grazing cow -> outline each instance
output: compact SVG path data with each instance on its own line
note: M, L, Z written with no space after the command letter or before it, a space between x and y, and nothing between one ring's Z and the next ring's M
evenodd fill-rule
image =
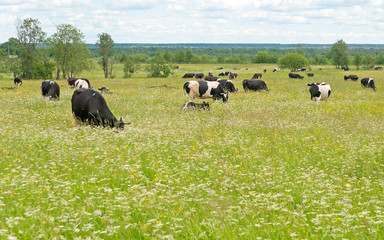
M377 66L377 67L372 68L375 70L382 70L382 67L381 66Z
M195 73L195 78L198 79L203 79L204 77L204 73L197 73L196 75Z
M210 76L205 76L204 80L209 81L217 81L218 79L218 77Z
M252 78L253 79L261 79L262 78L262 74L260 73L255 73Z
M347 66L343 66L342 69L346 71L350 70L349 69L349 67Z
M20 77L15 77L14 79L14 83L17 88L21 86L22 85L22 81Z
M314 77L314 73L307 73L307 76L310 77Z
M192 109L197 110L203 109L204 110L210 110L210 107L209 102L207 102L203 101L203 103L199 103L189 102L185 104L182 108L182 110Z
M376 89L374 81L372 78L362 78L361 81L361 86L364 87L372 88L375 91L377 91L377 87Z
M306 71L306 68L300 68L302 69L297 69L298 72Z
M188 73L184 74L185 75L181 78L194 78L196 74L194 73Z
M246 79L242 81L244 91L250 90L254 91L258 91L263 90L269 91L269 90L266 84L263 80L252 80Z
M236 89L232 81L230 80L217 80L224 89L224 90L230 92L235 93L239 90L237 89Z
M101 87L97 89L102 93L106 93L110 90L106 87Z
M230 73L229 75L229 79L236 79L238 76L238 74L236 73Z
M119 121L112 113L108 107L106 102L103 96L98 92L94 90L85 88L81 88L74 91L71 101L72 105L72 113L75 120L76 124L86 123L93 126L101 126L105 127L108 126L112 128L114 127L118 128L123 129L125 124L130 124L128 123L124 123L121 117Z
M317 103L320 101L327 101L331 93L331 90L330 85L324 82L320 83L311 83L307 85L310 86L309 91L311 95L311 100L316 101Z
M276 68L274 68L273 72L280 72L280 70L277 66Z
M212 98L215 100L222 99L224 103L228 101L228 95L224 90L222 86L219 82L199 81L189 81L189 82L184 83L183 88L189 96L190 102L192 102L194 98L198 97L201 98Z
M344 75L344 80L347 81L352 81L350 80L354 81L357 81L358 80L358 76L356 75Z
M219 76L227 76L231 73L229 72L223 72L219 73Z
M77 79L75 83L75 85L76 89L85 88L90 88L90 85L88 80L86 79Z
M42 82L41 86L42 96L47 98L50 100L59 100L60 94L60 89L59 85L55 82L50 80L46 80Z
M68 80L67 81L69 86L71 87L75 87L75 83L78 78L68 78Z
M266 73L267 71L267 69L263 69L263 72Z
M289 73L289 78L297 78L301 79L305 77L303 76L302 76L296 73Z

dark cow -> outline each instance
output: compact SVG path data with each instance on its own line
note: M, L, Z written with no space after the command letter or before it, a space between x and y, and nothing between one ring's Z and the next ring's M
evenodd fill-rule
M227 76L231 73L229 72L223 72L219 73L219 76Z
M273 72L280 72L280 70L277 66L276 68L274 68Z
M263 72L266 73L267 71L267 69L263 69Z
M377 91L377 87L376 89L374 81L372 78L362 78L361 81L361 86L364 87L372 88L375 91Z
M224 89L226 91L234 93L238 91L238 89L236 89L232 81L230 80L217 80Z
M306 68L300 68L302 69L297 69L298 72L306 71Z
M218 79L218 77L210 76L205 76L204 80L209 81L217 81Z
M236 79L238 76L238 74L236 73L230 73L229 75L229 79Z
M68 78L68 80L67 81L69 86L71 87L75 87L75 83L78 78Z
M110 90L106 87L101 87L97 89L102 93L106 93Z
M100 93L96 91L91 89L82 88L74 91L71 101L72 105L72 111L74 119L77 124L86 123L93 126L101 126L105 127L108 126L112 128L114 127L118 128L123 129L125 124L130 124L128 123L124 123L121 117L118 121L108 107L106 102L104 98Z
M183 88L189 96L190 102L192 102L194 98L198 97L201 98L212 98L215 100L222 99L224 103L228 101L228 95L229 94L225 93L224 89L220 83L215 81L216 82L202 81L189 81L189 82L184 83Z
M310 77L314 77L314 73L307 73L307 76Z
M331 93L331 90L330 85L324 82L320 83L311 83L307 85L310 86L309 91L311 95L311 100L316 101L317 103L320 101L327 101Z
M348 66L343 66L342 68L344 71L348 71L349 69L349 67Z
M297 78L301 79L305 77L303 76L302 76L296 73L289 73L289 78Z
M382 66L377 66L372 69L376 70L382 70Z
M196 75L195 73L195 78L198 79L203 79L204 77L204 73L197 73Z
M262 78L262 74L260 73L255 73L252 78L253 79L261 79Z
M344 75L344 80L347 81L352 81L350 80L354 81L357 81L358 80L358 76L356 75Z
M17 88L21 86L22 85L22 81L20 77L15 77L14 79L14 83Z
M184 74L185 75L181 78L194 78L196 74L194 73L188 73Z
M197 110L203 109L204 110L210 110L210 106L209 102L207 102L203 101L203 103L199 103L189 102L185 104L182 108L182 110L192 109Z
M59 85L55 82L50 80L46 80L42 82L41 86L42 96L47 98L50 100L59 100L60 94L60 89Z
M269 91L269 90L266 84L263 80L252 80L246 79L242 81L244 91L250 90L254 91L258 91L263 90Z

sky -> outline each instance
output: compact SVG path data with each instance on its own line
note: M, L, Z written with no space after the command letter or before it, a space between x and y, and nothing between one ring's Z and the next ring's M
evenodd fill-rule
M108 33L116 43L270 43L293 44L305 43L312 44L333 44L338 40L342 39L348 44L384 44L384 0L303 0L299 1L291 0L190 0L88 0L0 0L0 43L6 42L11 37L17 37L16 24L27 18L39 19L42 30L49 36L56 32L58 24L71 24L83 32L85 43L96 43L98 33Z

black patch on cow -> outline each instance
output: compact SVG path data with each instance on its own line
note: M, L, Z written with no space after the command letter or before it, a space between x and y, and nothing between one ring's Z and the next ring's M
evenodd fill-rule
M202 97L203 94L207 92L208 88L208 83L205 81L198 81L199 85L199 97Z
M187 82L183 85L183 89L187 92L188 95L190 93L189 82Z
M60 94L60 88L58 84L56 82L48 80L46 80L42 82L41 87L42 92L42 96L47 97L49 97L50 100L59 100Z
M311 95L311 99L312 101L314 97L320 97L321 93L319 90L319 88L317 84L313 83L312 84L308 84L309 87L310 85L309 91ZM329 94L330 96L330 91Z
M245 91L249 90L256 91L264 90L269 91L269 90L266 84L263 80L250 80L247 79L243 80L243 87Z

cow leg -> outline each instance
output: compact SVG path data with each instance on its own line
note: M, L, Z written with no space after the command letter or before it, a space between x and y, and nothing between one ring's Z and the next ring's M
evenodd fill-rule
M73 111L73 115L76 125L81 125L81 122L79 118L77 117L76 116L74 112Z

